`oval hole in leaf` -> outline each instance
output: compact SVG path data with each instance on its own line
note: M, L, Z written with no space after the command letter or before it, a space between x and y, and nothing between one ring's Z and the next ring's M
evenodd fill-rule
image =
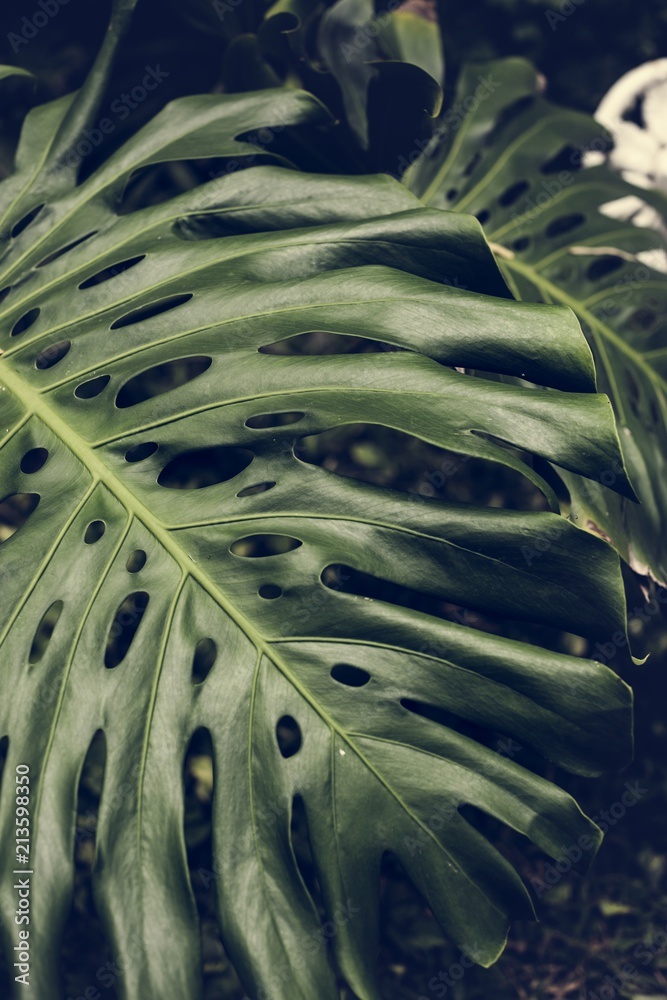
M150 368L132 377L120 389L116 397L115 405L119 408L127 408L172 390L186 384L199 376L209 369L212 363L212 358L208 356L195 356L177 359Z
M142 254L110 266L96 273L83 281L78 287L83 290L111 279L136 265L140 262L145 259L146 255Z
M425 443L418 437L374 424L350 423L332 429L304 436L295 442L292 450L299 461L318 466L343 477L383 485L387 485L386 470L395 466L397 455L412 452L418 459L421 468L429 470L428 477L395 479L392 484L426 499L439 496L465 502L469 494L469 482L476 483L475 502L490 506L497 504L498 466L489 459L457 454ZM521 472L509 469L502 472L512 496L518 500L522 508L531 509L535 488Z
M384 342L364 337L320 331L311 331L286 338L258 348L259 353L274 355L293 355L316 356L352 353L376 353L401 351L403 348Z
M101 394L108 384L110 380L110 375L106 374L98 376L78 385L74 391L74 395L80 399L88 399L93 398Z
M308 821L308 815L303 798L299 795L295 795L291 802L292 814L290 825L290 840L295 861L307 892L311 899L313 908L316 913L322 914L322 936L317 939L322 941L329 937L328 944L331 948L330 928L335 928L336 921L330 921L331 911L328 911L317 876L317 870ZM279 799L275 806L282 810L284 799ZM289 804L285 801L285 812Z
M2 304L8 296L12 289L12 286L8 286L0 291L0 304Z
M211 732L202 726L194 731L189 741L183 763L184 797L185 801L184 816L184 830L186 847L189 855L191 878L195 868L205 859L207 874L211 874L210 869L216 870L211 855L212 848L211 835L211 816L213 797L215 793L215 755ZM209 896L209 903L215 898L215 875L213 879L204 881L203 886L212 888L213 892ZM198 898L201 916L206 909L205 900ZM207 924L206 938L209 942L210 925ZM194 856L189 852L196 852L197 861L195 866ZM199 888L201 896L201 882Z
M481 225L485 225L490 218L491 214L488 209L484 209L476 213L476 217Z
M655 324L658 318L655 312L649 309L641 308L631 314L627 321L629 326L643 333L649 331Z
M656 404L653 400L650 403L650 417L653 430L657 430L660 424L660 413Z
M492 746L497 743L498 736L491 729L487 728L443 708L416 700L405 698L400 700L400 706L412 714L436 723L460 734L468 737L483 745Z
M278 721L276 728L276 736L279 749L283 758L288 759L296 754L301 749L302 743L302 736L300 728L298 724L294 718L288 715L284 715Z
M486 610L481 619L474 610L457 604L450 600L431 592L427 580L424 584L424 590L419 590L401 585L391 580L368 573L343 564L331 564L322 571L320 577L321 583L329 590L416 610L439 618L489 630L502 620L500 616Z
M130 553L126 564L126 568L128 572L133 574L138 572L145 566L147 559L147 555L145 551L141 549L137 549Z
M201 489L233 479L249 466L254 457L254 453L246 449L224 446L215 446L184 452L176 456L164 467L157 480L159 485L171 489Z
M209 955L224 955L224 943L216 911L216 896L220 877L214 860L212 834L212 815L214 799L217 795L215 750L210 731L200 726L193 734L188 744L183 764L182 811L183 818L182 834L187 854L187 868L192 896L195 903L200 932Z
M530 183L524 180L521 180L508 187L498 199L499 204L504 207L509 207L516 203L520 197L530 189Z
M259 429L290 425L298 422L306 415L302 412L298 411L289 412L262 414L248 418L245 423L246 426L253 429Z
M10 336L14 337L20 335L26 331L35 323L41 312L41 308L37 307L30 310L17 320L12 329Z
M591 281L597 281L614 272L620 269L624 266L624 262L622 258L614 255L599 256L590 264L586 270L586 277Z
M106 530L106 525L104 521L100 520L93 520L87 527L84 536L84 542L87 544L94 544L103 536Z
M102 730L97 730L93 736L83 761L76 796L76 824L72 862L76 870L77 891L76 898L72 900L62 933L61 950L61 965L68 970L70 981L87 983L91 972L86 949L91 949L96 959L108 968L112 968L111 961L113 957L95 904L92 883L92 869L101 872L104 866L105 858L96 840L100 802L103 797L107 756L106 740ZM110 807L112 811L118 800L113 800ZM82 898L86 900L85 907L80 906ZM82 940L86 941L86 947L82 949Z
M37 217L41 212L45 206L45 204L41 203L25 215L14 226L11 231L12 237L16 237L28 227Z
M261 598L267 600L275 600L282 596L283 591L279 586L271 584L265 584L260 587L258 593Z
M274 482L263 482L245 488L238 492L236 496L240 498L251 496L267 491L275 487L276 483Z
M213 639L207 637L200 640L197 644L193 658L192 673L192 679L194 683L202 683L208 676L217 658L217 646Z
M32 514L39 504L40 498L39 494L33 493L15 493L4 498L0 503L0 543L4 542L21 528Z
M120 665L126 657L140 624L149 602L149 594L144 591L138 591L127 596L118 608L110 629L105 651L104 664L107 669L113 669Z
M111 324L110 329L113 330L129 326L146 320L174 309L190 301L194 297L191 293L170 296L145 305L134 310L119 318Z
M581 169L582 159L582 150L566 144L557 154L540 166L541 172L546 175L563 171L571 171Z
M482 154L478 150L468 162L463 172L464 177L469 177L473 172L480 160Z
M0 740L0 794L2 790L2 784L5 765L9 749L9 737L5 735ZM10 994L6 991L8 996ZM0 984L2 981L0 978Z
M494 145L499 134L504 130L535 102L535 96L531 94L523 96L503 107L497 116L493 125L484 138L484 146L490 146Z
M370 673L364 669L349 664L341 663L334 666L330 672L333 679L346 686L358 688L364 686L370 681L371 677Z
M276 534L256 534L239 539L230 546L230 552L237 556L247 558L270 557L284 554L299 548L303 543L299 540L291 536Z
M502 822L495 817L481 809L466 803L457 806L457 813L476 831L492 843L497 843L502 842L501 837L501 832L504 826Z
M93 735L84 760L79 783L77 813L79 818L85 818L85 826L77 823L77 844L81 841L88 840L95 844L97 820L100 802L103 792L107 758L107 745L104 730L98 729Z
M529 237L524 236L517 239L512 245L512 249L517 252L521 252L525 250L530 246L531 242Z
M585 216L581 213L572 213L552 220L547 227L545 231L545 235L550 238L566 234L582 225L585 221Z
M21 460L20 465L21 472L28 475L38 472L46 463L49 454L48 450L42 447L38 447L30 450L25 454Z
M144 460L152 455L158 450L159 446L157 442L144 442L129 449L125 454L125 460L129 463L136 463Z
M80 238L71 242L65 246L47 256L35 266L39 268L43 267L69 252L77 246L81 244L97 234L97 231L93 231Z
M454 188L447 190L446 197L448 201L453 201L457 198L458 194L458 190Z
M32 641L29 657L29 663L32 664L38 663L43 657L61 614L64 606L62 600L57 600L50 606L44 614L38 626Z
M39 370L45 370L54 366L58 363L69 353L71 346L71 341L67 340L63 340L44 349L37 357L35 361L35 367Z

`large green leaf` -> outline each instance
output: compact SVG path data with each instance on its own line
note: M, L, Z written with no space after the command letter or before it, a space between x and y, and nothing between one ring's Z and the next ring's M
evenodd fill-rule
M229 174L163 203L120 215L119 199L131 174L168 159L256 155L256 149L235 137L249 129L322 120L322 107L299 92L270 91L239 97L192 97L171 104L83 183L60 164L82 97L34 110L26 123L15 174L0 188L4 237L0 287L9 289L0 308L0 497L31 496L26 521L0 548L0 735L9 737L0 826L2 858L14 858L14 767L28 763L31 772L32 990L42 1000L58 997L59 939L71 899L76 790L93 734L103 729L107 756L93 872L95 897L127 999L198 995L198 927L185 856L181 778L185 748L195 729L209 729L214 751L214 837L219 915L225 944L252 997L337 999L339 992L325 946L313 945L320 920L297 867L289 830L293 799L302 800L338 965L361 1000L379 997L374 981L380 865L384 852L396 854L452 940L486 966L499 956L511 916L531 916L531 900L515 871L460 812L472 805L529 837L555 859L585 838L580 867L588 863L602 834L563 790L491 749L498 730L575 773L591 774L626 761L630 750L630 691L603 665L491 635L331 584L328 568L342 565L429 597L601 640L624 630L625 609L617 556L607 544L554 513L505 511L409 497L306 465L295 453L295 439L358 421L395 428L464 456L477 456L520 470L557 501L517 447L592 479L621 459L609 401L596 393L591 354L570 311L512 301L474 218L423 209L403 187L386 177L335 179L266 166ZM311 330L368 339L395 348L363 354L282 356L262 349ZM12 864L4 866L0 894L7 946L16 944ZM205 680L192 667L201 640L213 640L218 657ZM546 388L471 378L455 369L468 367L528 379ZM287 717L301 734L297 753L284 757L276 727ZM633 492L621 471L615 487L629 498Z
M601 388L610 395L616 411L624 457L642 505L633 504L610 490L619 471L612 465L594 483L566 474L578 520L609 537L635 570L667 580L667 539L663 528L667 515L667 277L636 255L665 245L659 233L603 214L600 207L633 193L666 210L663 196L633 188L605 166L581 170L584 150L602 150L609 142L602 127L587 116L555 106L540 96L534 69L522 60L513 59L467 69L462 75L456 100L444 119L438 139L412 166L405 179L428 206L473 213L482 221L503 270L520 298L565 304L577 312L595 355Z

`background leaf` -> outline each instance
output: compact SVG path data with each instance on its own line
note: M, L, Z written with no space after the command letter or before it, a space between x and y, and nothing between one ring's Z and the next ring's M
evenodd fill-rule
M667 444L665 381L667 277L637 255L664 245L659 233L604 215L604 205L632 193L664 209L663 196L633 188L605 166L581 170L585 151L607 148L610 141L603 128L586 116L551 105L541 96L533 67L519 59L470 68L462 75L457 98L441 124L439 138L410 169L405 181L428 205L474 213L483 224L509 282L522 299L565 304L577 313L595 356L600 388L610 394L619 424L624 457L642 504L637 507L611 492L617 471L611 465L594 484L566 475L578 523L609 538L636 571L664 582L667 577L667 550L662 526L667 515L665 456Z

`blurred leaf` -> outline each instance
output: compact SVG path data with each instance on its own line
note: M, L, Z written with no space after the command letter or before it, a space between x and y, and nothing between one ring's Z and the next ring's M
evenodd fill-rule
M14 76L23 76L35 79L34 74L23 68L16 66L0 65L0 80Z
M433 0L407 0L402 6L389 14L386 20L381 23L378 38L382 49L390 59L415 65L431 76L439 85L443 85L444 73L444 62L439 28Z
M644 262L637 254L666 246L661 234L603 214L603 205L633 193L664 209L667 201L660 193L635 189L605 166L581 170L584 150L608 146L606 131L590 117L555 106L542 98L535 70L523 60L511 59L465 69L453 104L443 117L437 137L405 175L406 184L429 206L475 214L482 223L501 266L516 294L525 300L564 304L577 313L596 360L600 388L609 394L615 409L624 457L641 503L637 505L611 492L618 471L612 465L593 483L567 472L562 475L573 497L573 515L577 524L610 539L627 562L639 573L650 573L660 582L667 580L667 424L667 275Z

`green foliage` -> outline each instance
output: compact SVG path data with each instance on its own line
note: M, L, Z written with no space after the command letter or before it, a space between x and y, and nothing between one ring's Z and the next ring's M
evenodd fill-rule
M240 2L198 0L186 10L178 0L173 0L173 6L202 29L220 34L223 84L227 92L246 91L284 84L302 86L324 101L341 119L331 154L334 163L345 172L380 170L395 174L404 145L430 136L441 103L444 68L440 32L432 0L411 0L376 6L372 0L279 0L266 9L247 0Z
M661 234L603 214L600 207L633 193L665 210L664 195L631 187L607 167L581 169L586 150L602 150L610 143L602 128L587 116L554 106L540 95L534 69L522 60L507 60L467 70L462 76L454 109L463 109L466 98L475 93L480 76L493 80L493 86L449 127L446 121L433 145L411 168L405 180L428 206L474 213L483 224L508 281L520 299L567 305L577 313L595 356L600 388L610 394L616 412L624 457L642 504L628 503L610 489L619 470L610 465L596 485L566 474L564 478L573 496L575 517L612 540L621 554L639 573L651 573L659 581L667 580L667 549L661 526L667 517L667 481L664 458L667 447L667 276L637 257L639 252L664 247Z
M94 118L114 44L132 4L119 4L105 47L82 92L33 110L26 119L13 173L1 186L0 470L3 502L13 498L24 522L0 548L4 590L0 614L0 735L8 737L1 825L3 856L11 856L14 830L11 794L14 765L29 763L35 795L32 804L33 918L40 942L32 957L31 986L40 1000L58 996L58 942L71 897L77 787L87 749L104 734L105 766L93 872L95 900L114 955L124 967L123 996L196 996L199 977L198 931L184 842L183 758L194 733L209 732L213 749L213 827L217 907L227 950L252 997L338 999L337 968L362 1000L379 997L375 979L380 863L388 852L398 859L453 943L485 966L499 957L511 916L532 916L531 898L513 868L469 820L468 806L500 820L555 858L584 836L595 847L602 835L566 792L492 748L498 730L578 775L624 764L630 754L630 690L602 665L444 621L434 612L441 601L601 640L625 630L625 606L617 556L605 542L559 516L556 495L524 452L593 481L614 466L617 492L632 500L608 399L596 393L592 357L575 319L567 309L513 302L476 219L429 209L390 177L307 175L274 164L226 174L159 204L122 212L124 188L136 172L164 162L220 157L243 163L259 151L241 136L254 129L323 128L328 114L308 93L280 88L243 95L206 95L174 101L81 183L75 155L82 131ZM297 441L354 423L379 426L522 473L545 493L553 513L509 511L443 501L417 502L406 493L337 476L304 461ZM311 947L320 920L297 863L291 825L296 799L303 811L326 914L337 928L330 947ZM273 346L317 333L333 354L285 353ZM3 917L12 929L12 874L2 882ZM347 353L349 337L366 342L367 353ZM406 591L422 595L420 611L403 598Z

